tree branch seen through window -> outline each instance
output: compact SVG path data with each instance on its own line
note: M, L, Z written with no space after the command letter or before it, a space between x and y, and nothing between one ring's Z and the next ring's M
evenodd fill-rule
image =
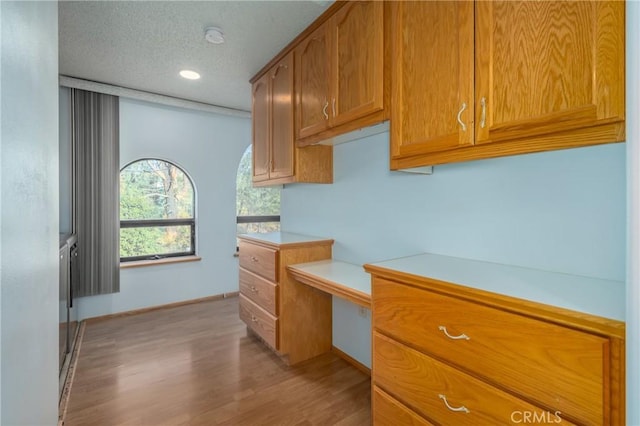
M120 245L121 261L137 260L190 255L195 254L195 194L193 183L184 171L171 162L155 159L143 159L131 163L123 168L120 173Z
M239 164L237 176L237 233L271 232L280 230L280 201L281 189L278 187L270 187L254 188L252 185L252 148L250 145L245 152Z

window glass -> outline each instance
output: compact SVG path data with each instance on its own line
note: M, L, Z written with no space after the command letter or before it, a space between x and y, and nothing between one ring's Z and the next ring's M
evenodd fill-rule
M193 185L189 177L181 168L167 161L155 159L143 159L125 166L120 173L120 218L121 222L120 243L121 260L136 260L195 254L195 193Z
M281 189L279 186L273 187L252 187L252 148L250 145L245 152L239 164L237 175L237 233L271 232L280 230L280 201Z

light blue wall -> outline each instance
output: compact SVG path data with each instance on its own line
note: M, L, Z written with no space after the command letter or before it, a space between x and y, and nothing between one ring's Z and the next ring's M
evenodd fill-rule
M185 169L194 181L197 193L197 253L203 261L121 270L121 293L82 298L78 300L78 314L80 319L209 296L238 290L237 259L232 256L236 246L235 232L236 174L240 158L251 141L251 120L154 104L122 98L120 102L120 161L121 167L137 159L152 157L169 160Z
M627 276L627 322L626 326L627 370L627 424L632 425L640 425L640 360L640 122L635 118L640 116L640 82L638 78L640 74L640 21L640 2L627 2L626 28L627 32L626 46L627 50L627 92L626 96L627 104L627 159L628 181Z
M1 146L0 150L1 236L0 242L1 322L0 360L1 364L1 425L55 425L57 421L58 381L58 128L58 23L56 2L1 2L0 6L1 32Z
M625 278L625 144L618 144L437 166L431 176L390 172L388 165L388 132L334 147L334 185L289 185L282 192L282 230L335 238L334 258L358 264L427 252L619 280ZM349 334L367 335L370 322L358 316L358 307L334 301L334 345L366 364L370 364L370 348L355 341Z

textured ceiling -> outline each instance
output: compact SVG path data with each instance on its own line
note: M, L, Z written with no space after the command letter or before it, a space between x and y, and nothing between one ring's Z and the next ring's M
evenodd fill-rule
M248 80L285 46L328 7L328 1L59 1L59 70L62 75L242 110L251 110L251 92ZM225 34L225 43L221 45L210 44L204 40L204 28L218 25ZM182 68L198 71L203 78L194 81L186 80L177 75Z

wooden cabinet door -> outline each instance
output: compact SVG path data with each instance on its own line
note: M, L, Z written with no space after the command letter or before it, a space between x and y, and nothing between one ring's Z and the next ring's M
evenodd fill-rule
M391 135L391 158L403 158L438 151L446 150L473 144L474 130L473 122L474 112L473 86L474 82L473 61L474 13L473 2L463 1L418 1L414 2L393 2L392 7L392 32Z
M311 34L295 48L296 80L296 118L297 140L320 132L327 129L330 109L329 90L329 36L326 23Z
M330 122L332 126L344 123L383 109L383 91L384 45L383 41L384 29L384 2L368 1L348 2L339 10L330 22L332 47L331 52L331 89Z
M476 144L524 138L537 137L612 122L624 120L624 2L612 1L535 1L484 1L476 3ZM567 138L577 138L569 134Z
M270 160L269 156L270 134L270 101L269 84L270 74L267 73L252 85L252 123L253 145L253 181L262 181L269 178L269 164Z
M294 175L294 150L293 83L293 54L291 53L286 56L269 72L271 79L271 151L270 178L280 178Z

